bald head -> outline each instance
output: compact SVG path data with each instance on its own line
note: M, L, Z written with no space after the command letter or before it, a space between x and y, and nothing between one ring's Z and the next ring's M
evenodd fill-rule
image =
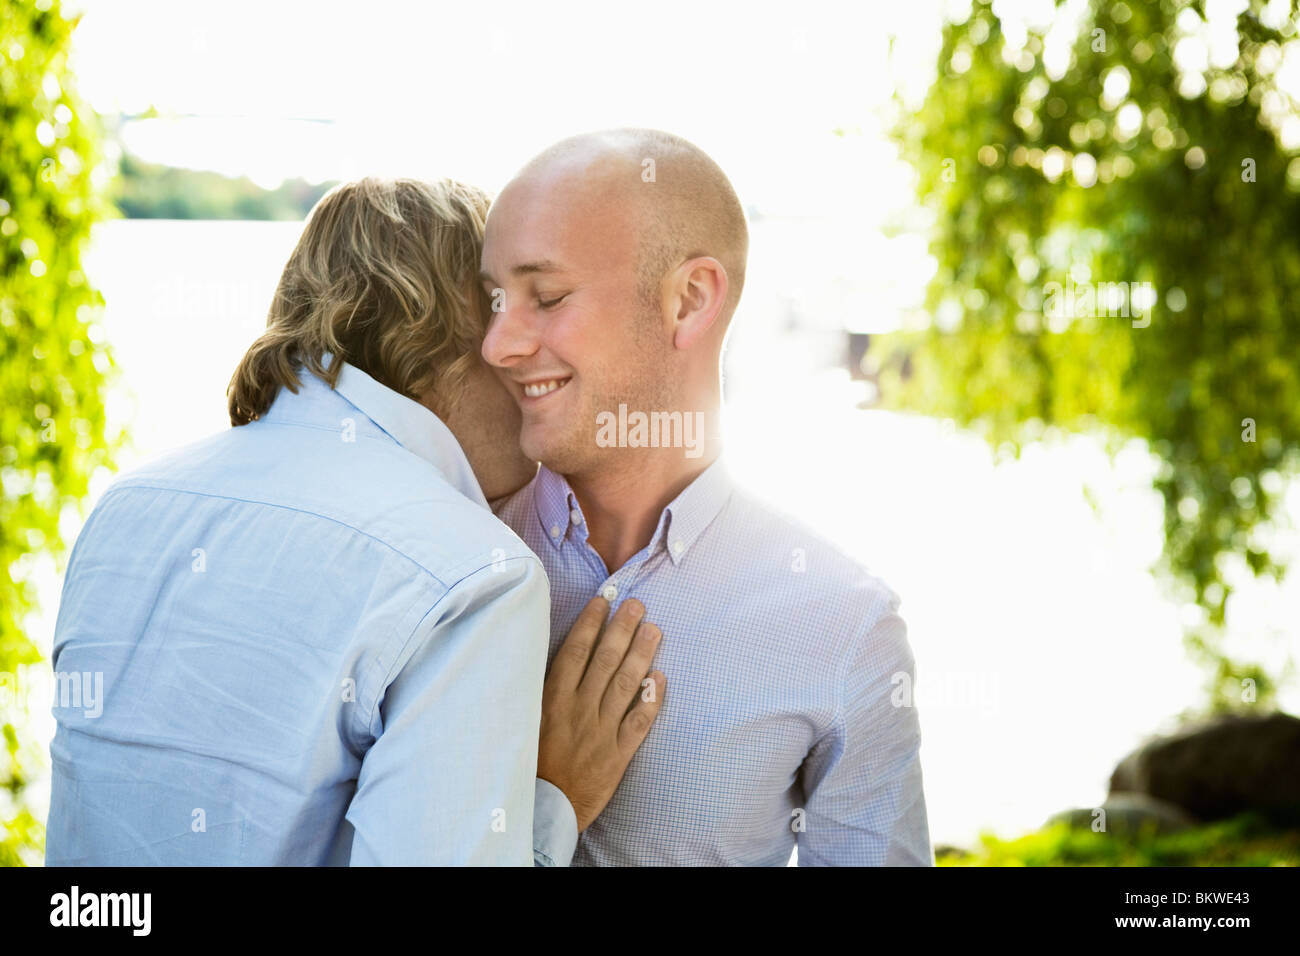
M742 206L725 173L706 153L682 137L655 129L621 128L577 135L560 141L538 154L518 173L511 184L581 182L584 192L607 212L615 211L635 225L640 293L645 304L656 303L660 281L667 272L688 259L706 256L718 259L727 273L728 295L718 324L724 328L737 306L743 285L748 251L748 233Z
M592 429L611 410L623 408L701 413L716 425L721 401L720 361L728 324L741 294L747 251L747 230L741 207L726 176L702 151L679 137L653 130L623 129L581 135L558 142L527 164L500 192L485 222L480 278L494 305L482 348L483 358L499 372L522 409L521 446L527 456L576 481L587 475L605 475L614 460L634 482L642 449L629 455L599 439ZM650 455L681 454L680 448L656 442L643 452Z

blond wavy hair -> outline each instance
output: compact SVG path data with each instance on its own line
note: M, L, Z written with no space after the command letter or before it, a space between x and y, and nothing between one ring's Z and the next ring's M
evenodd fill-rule
M430 399L441 416L449 411L482 343L490 306L477 277L488 196L476 188L450 180L434 181L368 178L335 187L317 203L283 272L268 313L266 331L251 345L234 372L227 391L232 426L247 424L265 414L282 386L296 393L300 385L297 368L302 365L335 387L341 367L338 361L325 370L322 356L328 351L411 400Z

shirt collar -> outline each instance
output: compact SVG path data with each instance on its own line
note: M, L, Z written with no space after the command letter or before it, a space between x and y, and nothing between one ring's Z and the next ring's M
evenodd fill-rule
M666 550L674 565L680 563L729 498L733 487L724 459L719 457L687 486L663 511L646 551L650 555L661 549ZM541 465L534 483L535 510L545 536L558 551L568 539L585 542L587 538L587 525L576 496L564 477Z
M446 424L428 408L382 384L357 367L339 359L341 367L334 391L345 399L399 445L433 465L456 490L485 509L490 510L477 479L458 441ZM335 356L327 350L322 357L322 365L327 370L332 369ZM299 370L308 372L314 382L325 384L304 367Z

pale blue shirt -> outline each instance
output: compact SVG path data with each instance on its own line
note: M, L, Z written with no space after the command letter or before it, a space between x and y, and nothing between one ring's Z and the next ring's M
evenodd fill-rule
M822 539L736 488L719 458L663 510L649 545L612 573L589 542L583 510L565 479L542 466L536 479L497 510L542 559L551 582L551 657L582 608L598 592L616 605L635 596L664 634L654 665L668 677L663 707L611 801L579 841L574 865L785 865L797 845L799 865L934 865L922 785L919 720L912 693L915 670L897 595L886 584Z
M490 511L456 438L432 412L345 363L335 391L305 369L298 393L282 388L265 416L175 452L115 482L94 509L75 545L66 574L51 660L56 674L52 793L47 834L48 865L568 864L578 834L573 809L559 789L535 778L548 612L547 580L535 555Z

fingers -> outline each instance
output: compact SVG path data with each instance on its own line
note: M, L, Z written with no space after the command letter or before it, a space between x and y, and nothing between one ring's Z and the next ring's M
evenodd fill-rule
M546 682L559 692L570 693L578 687L588 666L588 662L600 631L608 613L609 603L602 597L598 595L590 600L579 615L553 661Z
M653 623L642 620L631 640L621 663L609 682L600 705L600 715L602 719L619 718L625 714L637 695L641 694L645 679L661 637L660 629Z
M629 598L623 602L608 622L592 654L578 690L579 695L593 701L593 706L598 706L623 661L637 626L644 614L644 606L637 599Z
M666 677L656 669L649 674L635 704L623 719L619 729L619 743L624 752L630 754L643 742L660 711L666 688Z

